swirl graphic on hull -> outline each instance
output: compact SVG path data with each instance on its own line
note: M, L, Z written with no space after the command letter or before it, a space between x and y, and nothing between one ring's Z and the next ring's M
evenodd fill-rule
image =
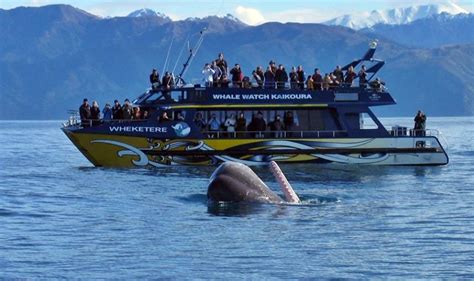
M390 158L390 154L384 153L376 153L368 155L358 154L348 155L344 154L298 153L302 150L312 150L318 148L338 147L347 148L354 148L369 145L373 139L369 139L340 143L316 142L307 141L297 142L284 140L272 141L265 141L248 143L227 148L226 150L233 150L252 151L252 154L244 155L235 157L230 155L226 155L225 150L217 154L199 154L200 151L216 151L216 149L209 145L204 141L193 141L181 140L171 141L167 143L157 143L150 138L147 142L155 144L145 148L138 148L125 143L111 140L95 140L90 142L108 144L124 148L116 153L118 157L131 156L137 156L138 160L132 159L132 164L141 167L149 165L156 167L174 165L198 164L213 165L223 162L231 161L253 166L260 165L266 165L271 161L301 161L297 158L303 154L309 156L314 157L313 162L315 160L348 164L377 164L382 163ZM169 154L161 155L154 154L150 160L148 152L152 152L156 153L158 151L193 151L196 155L186 156ZM284 155L278 153L279 150L287 150L289 149L295 153ZM258 151L274 151L274 154L259 154ZM312 161L307 159L303 161Z

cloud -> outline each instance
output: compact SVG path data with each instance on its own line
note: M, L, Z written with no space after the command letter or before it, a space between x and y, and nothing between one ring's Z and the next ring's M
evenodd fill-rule
M29 6L40 6L47 5L51 3L51 1L47 0L32 0L26 5Z
M235 10L236 16L242 21L250 25L256 25L264 22L266 20L258 9L240 6L237 6Z
M272 12L265 15L266 21L289 22L310 23L319 23L333 18L341 15L340 11L327 10L305 9L296 9L294 10L289 10L278 12Z

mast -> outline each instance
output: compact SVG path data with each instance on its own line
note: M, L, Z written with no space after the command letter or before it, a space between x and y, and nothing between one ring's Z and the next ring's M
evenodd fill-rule
M199 33L200 35L198 40L193 48L189 49L189 55L186 61L183 65L183 67L181 71L177 77L176 82L178 84L185 85L186 83L184 79L183 78L191 63L193 59L197 53L204 39L204 36L206 28L203 28Z

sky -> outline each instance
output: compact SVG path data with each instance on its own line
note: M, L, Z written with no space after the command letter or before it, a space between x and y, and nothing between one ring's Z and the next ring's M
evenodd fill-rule
M98 16L106 17L125 16L136 9L149 8L167 15L174 20L179 20L191 17L204 17L210 15L222 15L231 14L248 24L254 25L272 21L287 22L318 23L339 16L356 12L370 11L374 9L386 9L436 3L445 3L450 0L271 0L185 0L117 0L113 1L95 0L64 0L60 1L50 0L0 0L0 8L9 9L21 6L40 6L52 4L69 4ZM474 0L451 0L456 4L470 12L474 12Z

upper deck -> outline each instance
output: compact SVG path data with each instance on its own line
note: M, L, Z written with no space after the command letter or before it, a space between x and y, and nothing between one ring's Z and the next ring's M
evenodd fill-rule
M315 91L304 89L293 89L287 88L283 89L243 88L238 88L202 87L199 85L192 86L170 89L165 91L161 90L149 90L134 101L135 105L149 107L159 107L168 106L171 108L199 108L206 107L215 108L230 107L237 108L258 107L262 108L281 107L327 107L352 106L360 106L365 107L396 104L390 93L383 89L379 89L356 87L339 87L327 90L319 91Z
M373 58L377 45L376 41L372 41L368 50L361 59L357 59L339 69L340 79L334 79L335 84L327 82L315 69L315 75L319 75L319 82L315 79L313 89L305 88L306 82L300 80L296 83L290 84L287 80L271 81L262 80L258 83L252 83L249 77L244 77L234 85L228 80L224 82L215 83L209 82L215 87L204 87L200 85L187 85L181 77L189 63L185 63L183 70L176 80L182 84L177 87L159 87L148 90L134 101L135 105L151 108L163 107L182 108L193 108L205 107L214 108L231 107L235 108L258 107L339 107L343 106L366 107L395 104L394 100L385 87L383 82L378 79L371 81L386 62ZM354 72L355 67L364 61L372 66L366 68L362 65L363 76ZM359 86L354 86L353 80L364 76L365 83L359 79ZM351 76L350 81L342 78L346 76Z

